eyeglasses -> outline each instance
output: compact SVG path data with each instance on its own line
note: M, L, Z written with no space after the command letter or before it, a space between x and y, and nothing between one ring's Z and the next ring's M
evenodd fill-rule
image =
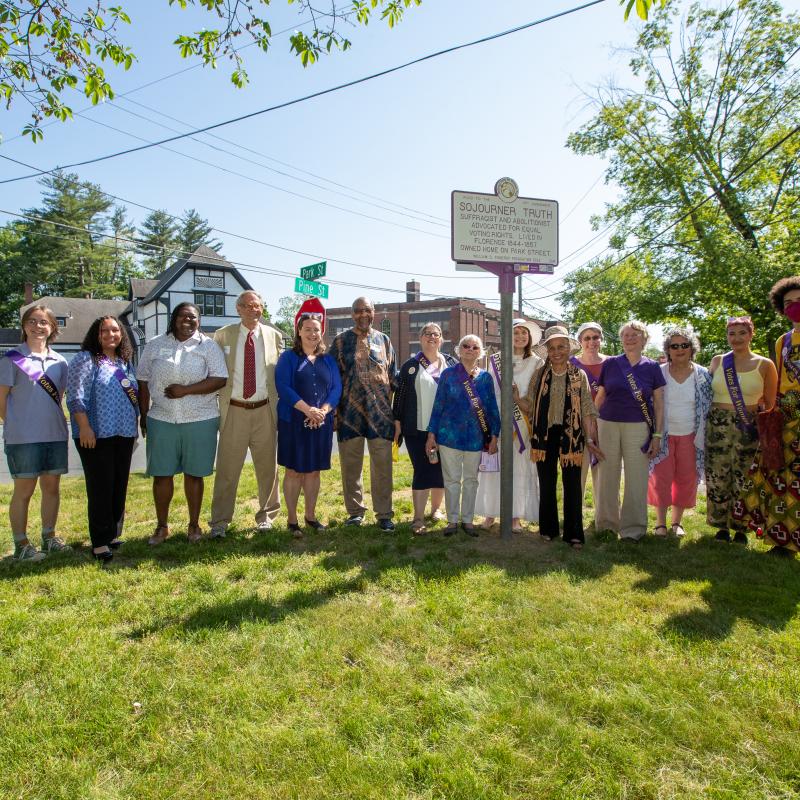
M584 335L582 338L583 341L597 341L601 340L602 337L599 335Z
M298 322L308 319L319 321L321 322L323 319L323 314L318 312L304 312L298 316Z
M47 320L30 318L26 320L26 324L32 327L43 326L47 326L49 327L51 323Z
M435 338L441 338L441 334L437 332L427 332L423 333L423 335L428 337Z
M373 313L373 309L368 307L361 307L357 308L354 308L353 311L354 314L370 313Z
M473 350L479 350L481 349L480 345L472 345L462 344L461 346L460 344L460 349Z
M249 310L260 310L263 308L262 304L253 302L255 303L248 303L250 304L242 303L238 304L240 308L243 308Z
M692 344L684 342L685 343L670 343L669 349L674 350L685 350L690 348Z

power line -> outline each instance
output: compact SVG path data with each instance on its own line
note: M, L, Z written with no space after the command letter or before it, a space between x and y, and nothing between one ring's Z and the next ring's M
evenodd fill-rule
M62 166L1 181L0 185L28 179L60 169L70 169L100 162L173 142L258 116L295 105L376 79L403 70L432 59L504 37L580 11L603 2L605 0L592 0L582 5L494 34L434 52L390 68L294 99L217 123L150 143Z

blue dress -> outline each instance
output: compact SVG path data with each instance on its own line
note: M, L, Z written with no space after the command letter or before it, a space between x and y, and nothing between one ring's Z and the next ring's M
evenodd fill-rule
M276 368L276 385L279 395L277 460L280 465L296 471L304 473L330 469L333 432L333 410L328 414L323 425L316 429L305 427L305 415L293 407L298 398L317 408L326 403L335 408L341 395L341 383L338 369L334 360L328 355L318 356L313 363L291 351L282 353Z

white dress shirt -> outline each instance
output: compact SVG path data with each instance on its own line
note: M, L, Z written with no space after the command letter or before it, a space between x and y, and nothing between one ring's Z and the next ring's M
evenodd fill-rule
M240 323L236 349L232 385L231 398L238 401L255 402L263 401L268 398L265 370L265 360L264 341L258 324L253 331L255 355L255 394L247 398L243 397L244 363L244 347L250 330Z

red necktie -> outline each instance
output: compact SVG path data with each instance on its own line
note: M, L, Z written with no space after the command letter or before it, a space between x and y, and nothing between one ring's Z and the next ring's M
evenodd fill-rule
M254 395L256 390L255 348L254 343L253 332L249 331L244 348L244 365L243 388L243 397L246 399Z

